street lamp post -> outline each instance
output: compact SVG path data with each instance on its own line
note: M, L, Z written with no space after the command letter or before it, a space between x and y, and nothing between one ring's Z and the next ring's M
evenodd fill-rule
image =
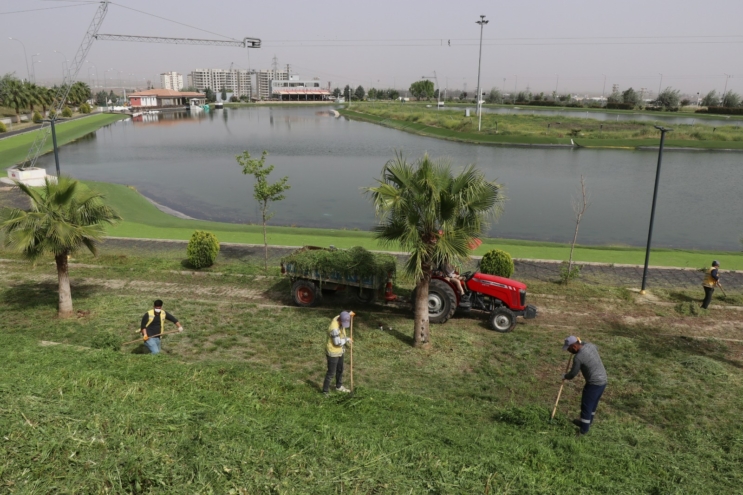
M722 104L724 107L724 104L727 88L728 81L731 76L732 78L732 76L728 74L723 74L727 77L726 78L725 84L723 92Z
M663 74L661 73L659 73L660 77L659 88L658 93L658 97L660 96L662 88L662 84Z
M645 294L648 269L652 235L653 231L655 211L656 207L659 179L663 153L665 136L666 133L672 131L672 129L659 126L653 126L657 129L661 131L660 143L655 181L649 228L647 243L645 260L640 294Z
M485 15L480 15L480 20L475 22L481 26L480 40L479 51L478 72L477 95L477 110L479 118L478 125L478 131L482 130L481 129L481 102L480 104L482 93L480 83L481 66L482 44L483 28L489 21L485 19Z
M40 53L37 53L32 55L32 64L31 69L32 67L33 81L32 81L35 85L36 81L35 68L35 64L41 62L40 60L34 60L34 57L40 56Z
M68 59L65 54L60 51L56 50L53 52L58 53L64 57L63 68L64 66L63 75L63 81L65 77L69 79L69 67L67 63Z
M27 70L27 77L30 82L30 74L27 55L25 45L21 40L11 37L9 37L9 40L17 41L22 44L24 52L24 60Z

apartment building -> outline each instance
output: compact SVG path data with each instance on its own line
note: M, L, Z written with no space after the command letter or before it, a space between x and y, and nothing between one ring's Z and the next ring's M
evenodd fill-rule
M163 89L179 91L184 87L182 74L175 72L160 73L160 80L161 88Z
M205 91L208 87L215 92L219 92L222 88L236 96L245 96L250 97L252 93L251 73L247 70L243 69L196 69L188 75L189 86L193 87L200 91Z
M266 70L261 70L256 72L256 89L257 87L256 95L258 99L267 100L272 97L272 85L273 81L285 81L289 80L289 70L278 70L268 69Z

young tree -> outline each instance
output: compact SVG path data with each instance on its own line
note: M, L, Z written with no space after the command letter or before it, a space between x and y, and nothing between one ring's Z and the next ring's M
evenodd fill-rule
M365 91L363 87L360 84L356 89L354 94L358 99L359 100L363 100L365 95Z
M332 93L335 98L338 98L340 95L341 97L341 92L340 88L336 87L333 91L333 93Z
M276 182L272 184L267 181L268 177L274 168L274 165L265 166L265 162L268 152L264 150L260 159L251 158L249 151L244 151L242 155L236 156L237 162L243 169L243 174L248 175L253 175L255 180L253 198L259 202L262 214L262 220L264 244L264 266L267 270L268 253L267 255L267 235L266 228L267 222L274 214L268 211L269 203L284 200L285 198L284 192L292 187L288 184L288 176L283 177Z
M707 95L705 95L701 101L701 105L706 107L715 106L720 106L720 99L715 90L711 90Z
M620 103L623 101L622 94L617 91L616 91L614 92L613 92L608 96L607 101L609 103Z
M216 95L212 89L210 88L206 88L204 93L206 102L210 103L216 101Z
M462 91L459 96L459 99L462 100L466 100L468 95L469 94L465 91Z
M486 98L486 102L492 104L499 104L503 102L503 97L501 93L498 89L494 88L492 88L490 92Z
M576 224L567 267L566 275L563 282L567 285L573 274L573 254L578 235L579 227L583 215L589 205L588 197L585 185L584 175L580 175L580 190L581 196L573 199L573 210L575 214Z
M656 104L666 110L675 109L679 108L680 98L680 90L675 90L671 87L667 87L666 89L661 92L656 100Z
M453 174L450 163L432 160L426 154L412 165L399 155L384 166L377 186L367 188L366 192L370 196L381 223L374 229L374 236L385 246L395 246L411 253L404 269L416 280L414 332L414 346L430 343L429 320L429 283L433 268L444 262L461 261L469 255L472 242L487 231L487 220L498 213L504 200L500 185L486 180L483 173L470 165L457 175Z
M434 83L429 80L425 79L412 83L409 89L411 95L415 97L419 100L426 98L434 93Z
M378 91L378 90L374 88L370 88L367 94L368 98L368 99L372 100L377 99Z
M723 107L731 108L741 106L741 97L736 93L732 91L727 91L724 95L721 102Z
M220 97L221 95L221 101L223 101L223 102L227 100L227 95L226 88L223 86L221 90Z
M105 235L105 224L114 224L120 218L115 211L104 203L103 196L99 193L88 189L75 180L62 176L56 181L51 181L47 178L43 187L35 189L17 182L19 189L30 199L31 207L28 211L14 208L4 208L0 213L0 233L4 234L4 242L6 247L21 253L32 262L49 253L54 256L57 268L59 292L58 315L62 317L72 316L73 309L68 270L68 256L84 246L96 255L96 243Z
M630 104L636 107L640 101L640 95L631 87L623 92L622 93L622 102L626 104Z
M388 99L395 100L397 100L400 96L400 94L398 90L394 89L391 89L387 90L387 95Z

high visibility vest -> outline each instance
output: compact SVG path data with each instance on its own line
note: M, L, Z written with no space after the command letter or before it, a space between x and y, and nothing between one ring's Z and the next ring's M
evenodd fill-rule
M161 310L159 314L160 320L160 330L161 334L164 331L166 314L165 310ZM154 310L150 310L147 312L148 316L148 320L145 328L149 327L150 324L155 320L156 314Z
M346 337L345 329L340 324L338 315L331 322L328 329L328 337L326 345L326 354L331 357L341 357L344 353L344 346L337 346L333 343L333 339L337 337L344 340Z
M706 271L706 274L705 279L703 283L703 286L713 288L717 285L718 281L714 279L712 275L712 271L718 268L713 266ZM718 271L718 275L719 277L719 273Z

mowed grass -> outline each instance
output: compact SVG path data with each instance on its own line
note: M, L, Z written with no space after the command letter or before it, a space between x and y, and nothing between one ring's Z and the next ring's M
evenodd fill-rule
M85 182L91 187L102 192L121 215L124 221L109 230L110 235L123 237L188 240L195 230L207 230L215 233L220 241L253 244L263 244L261 226L181 219L163 213L133 189L122 185L96 182ZM357 245L376 250L388 249L377 243L370 232L364 231L268 226L268 243L274 245L294 246L313 245L324 247L331 245L341 248L349 248ZM700 268L706 266L713 259L718 259L726 269L735 270L743 269L743 257L741 253L667 249L653 249L650 264L660 266L674 266ZM491 238L487 238L473 254L482 255L492 249L503 249L516 258L560 260L567 260L571 246L566 244ZM577 246L574 256L577 261L625 264L644 264L644 252L643 248L608 246Z
M743 390L740 342L689 338L701 330L728 336L741 326L743 314L731 310L711 312L701 317L682 317L663 306L636 305L626 291L612 287L562 286L527 281L541 315L504 335L490 331L481 317L462 315L433 329L434 344L427 350L410 347L412 320L406 309L356 305L336 294L315 310L290 307L287 282L281 278L257 276L262 271L245 261L221 261L213 269L224 275L198 276L177 273L179 257L144 258L106 251L98 260L79 255L71 272L78 319L56 320L55 272L52 264L2 263L0 303L3 312L0 425L0 484L7 493L614 493L734 493L743 481L743 429L738 418ZM590 436L576 439L570 419L577 415L581 382L567 384L555 422L548 421L567 356L560 348L562 337L573 332L599 345L611 380ZM326 399L318 392L324 372L323 344L328 321L342 309L354 309L354 376L357 389L353 397L335 394ZM123 341L135 338L139 318L157 296L181 319L187 331L164 341L165 355L141 355L139 344L120 351L38 346L42 339L89 347L105 335ZM679 293L659 294L664 301L678 301Z
M87 117L67 122L58 122L56 126L57 142L60 147L104 126L127 117L121 114L95 114ZM24 160L31 145L40 131L40 130L0 139L0 168L2 175L6 175L4 169L12 166ZM52 140L50 135L42 152L47 153L52 151Z
M368 103L340 111L346 116L420 134L466 142L489 144L512 144L571 145L571 140L582 146L604 148L633 148L658 145L659 132L653 127L655 123L642 121L615 122L568 116L543 115L536 109L532 115L506 115L483 113L482 118L482 128L479 132L477 117L464 117L460 110L440 110L394 104ZM674 125L674 131L667 137L666 146L712 149L743 149L743 128L733 124L714 128L710 126Z

